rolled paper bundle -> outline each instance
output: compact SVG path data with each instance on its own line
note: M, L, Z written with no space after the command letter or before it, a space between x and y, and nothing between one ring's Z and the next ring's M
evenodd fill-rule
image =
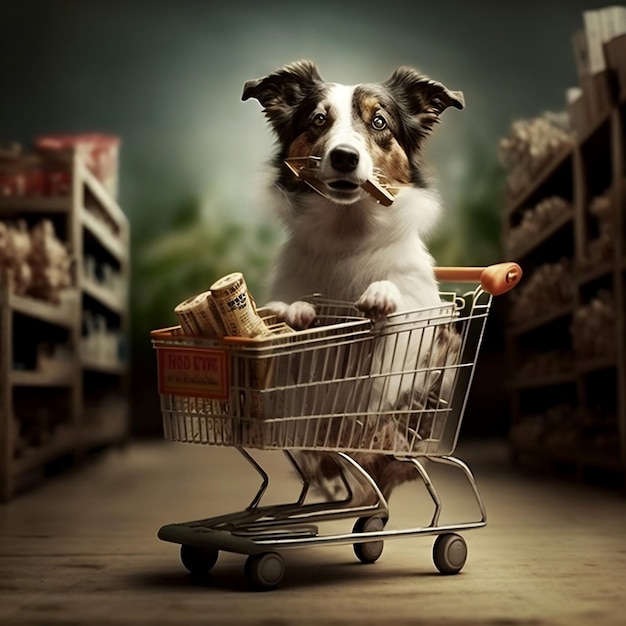
M254 302L248 291L244 276L239 272L234 272L216 281L211 287L211 292L225 330L226 335L231 336L255 337L269 333L268 328L257 312Z
M219 312L218 308L211 291L209 290L207 299L208 309L206 313L218 337L222 337L226 335L226 331Z
M195 296L188 299L176 306L174 310L179 322L182 333L186 335L201 335L201 332L196 323L192 313L187 308L191 301L195 299Z
M178 305L175 309L176 314L182 329L185 334L215 337L223 336L223 329L220 321L211 310L211 292L207 291L189 298Z

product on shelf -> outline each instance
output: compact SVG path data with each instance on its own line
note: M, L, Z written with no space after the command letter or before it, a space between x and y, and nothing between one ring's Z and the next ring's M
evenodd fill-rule
M120 141L119 137L99 133L63 135L48 135L35 138L35 147L41 154L48 155L77 153L89 169L101 182L107 191L115 198L118 190L118 158Z
M619 435L615 426L615 418L614 416L612 422L605 426L599 425L591 430L588 436L589 445L592 450L598 453L608 455L615 458L619 456L620 443L619 439Z
M514 423L511 427L509 435L511 441L520 447L538 445L541 439L545 426L542 414L534 414L532 415L524 415L522 419Z
M28 442L21 432L22 426L20 420L14 416L12 420L12 450L14 458L19 458L24 455L28 447Z
M12 153L0 156L0 197L27 197L48 195L48 183L41 157L35 154L23 153L20 145L15 143L16 147Z
M87 254L83 258L83 273L86 280L103 287L113 295L119 298L124 297L126 290L126 284L119 270L115 268L110 264L106 262L99 262L93 255Z
M561 403L531 414L524 415L522 419L513 425L511 429L511 439L519 446L536 446L546 449L564 450L578 447L581 443L582 437L582 418L580 409L569 403Z
M71 178L70 171L71 167L67 157L62 158L58 155L45 156L37 153L24 151L23 146L17 143L12 145L10 150L0 150L0 196L7 198L42 197L47 196L68 196L71 191Z
M558 309L572 302L575 288L572 269L572 263L570 259L564 258L557 262L539 266L511 296L513 306L511 312L511 320L516 324L527 322L537 317Z
M49 135L36 138L34 142L35 152L25 151L22 145L15 143L0 149L0 196L7 197L59 196L68 196L71 192L71 158L75 152L114 199L117 195L118 183L119 137L98 133L71 135Z
M13 450L14 456L24 456L38 448L49 444L65 432L70 426L67 419L68 411L68 398L57 394L47 394L44 402L34 394L30 397L22 396L16 404L14 416L17 423L14 422Z
M39 220L29 232L26 220L19 219L14 222L4 222L0 220L0 268L11 270L13 292L18 295L26 295L58 304L62 291L71 285L71 258L66 247L56 236L53 223L49 219Z
M25 220L21 219L14 223L0 221L0 267L12 271L12 287L15 294L20 295L26 294L32 283L32 270L28 260L32 247L31 240Z
M42 342L37 347L36 361L35 366L38 371L43 372L55 371L64 366L71 367L73 364L73 354L69 345L57 343Z
M546 447L558 450L566 450L579 448L584 440L583 429L582 427L583 417L581 409L569 403L564 403L548 408L543 415L544 419L544 432L542 436L543 442Z
M529 186L541 167L573 144L572 140L569 117L565 112L546 112L541 115L532 119L515 121L510 128L509 136L501 140L499 153L501 162L507 171L507 192L511 195L516 195Z
M71 286L71 258L66 247L56 236L53 223L47 219L42 219L34 226L31 232L31 247L28 257L28 261L32 271L32 280L27 294L56 304L60 303L60 295L61 291Z
M514 255L518 251L543 232L562 217L572 211L571 204L563 198L558 196L550 196L541 201L533 207L525 210L519 224L510 230L506 243L509 254Z
M607 193L602 195L594 197L589 205L589 213L597 220L598 228L598 235L587 242L586 256L584 260L584 265L593 266L603 261L611 259L614 249L614 234L615 236L613 209L609 193Z
M574 313L571 326L572 344L573 350L579 359L588 359L613 355L616 349L616 314L613 294L606 289L599 291L597 296L591 300L588 304L577 309Z
M572 353L568 350L547 350L547 351L534 354L526 359L524 363L519 369L517 376L520 382L524 382L541 380L546 377L555 376L571 373L573 370L573 362Z
M83 333L81 341L81 352L83 359L100 364L115 365L122 363L124 340L123 334L119 328L111 326L104 315L98 314L86 309L83 313Z

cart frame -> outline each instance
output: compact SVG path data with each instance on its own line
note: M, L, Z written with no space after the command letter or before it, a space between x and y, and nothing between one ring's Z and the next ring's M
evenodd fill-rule
M376 562L382 552L384 540L421 535L438 535L433 548L433 563L442 574L456 574L463 568L467 555L466 541L457 533L486 526L486 510L470 467L453 455L455 449L492 298L511 289L519 282L522 272L517 264L506 263L482 268L436 268L437 277L442 282L479 284L472 293L452 297L457 314L449 319L437 311L435 327L462 323L463 343L457 364L437 366L438 376L454 375L452 395L416 409L394 410L393 423L404 436L401 444L373 443L366 424L381 428L381 415L390 412L387 407L344 404L342 415L328 414L328 403L302 401L302 414L268 418L284 406L282 396L295 388L303 399L310 391L300 389L304 382L301 375L282 386L281 362L288 363L290 372L296 362L289 355L322 346L337 353L356 338L382 332L372 324L364 330L358 316L349 319L347 331L340 323L331 335L310 333L295 349L288 338L252 345L253 359L249 359L250 342L227 339L222 346L244 358L246 376L229 378L231 399L223 379L209 378L210 393L192 381L190 397L188 381L176 376L173 387L162 380L164 361L159 357L159 385L166 438L178 441L235 447L262 479L259 489L245 509L218 517L164 525L158 532L159 539L180 545L182 564L193 574L205 574L215 565L220 551L247 555L245 572L252 589L271 590L281 583L286 569L281 550L311 546L352 544L357 558L364 563ZM390 506L375 481L352 455L357 451L392 455L397 461L413 464L435 507L428 525L386 530ZM423 459L454 468L466 478L479 512L478 519L447 525L439 524L442 500ZM303 483L296 501L273 505L261 505L270 477L249 451L254 449L282 451ZM338 476L346 497L325 502L306 502L311 484L297 457L300 451L317 450L332 455L338 466ZM161 356L172 349L215 350L215 340L183 337L174 328L152 332L153 344ZM320 534L316 524L341 519L356 519L352 532ZM433 339L435 331L426 323L403 315L394 333L410 324L410 332ZM377 373L383 383L386 375L403 385L409 371L413 385L434 367L414 367L395 374ZM377 380L376 375L344 369L342 381L348 385ZM373 503L356 502L352 486L355 482L373 493ZM334 390L325 365L323 379L310 382L313 392ZM423 438L422 417L430 429ZM245 394L253 384L252 402ZM462 305L468 304L467 313L460 313Z

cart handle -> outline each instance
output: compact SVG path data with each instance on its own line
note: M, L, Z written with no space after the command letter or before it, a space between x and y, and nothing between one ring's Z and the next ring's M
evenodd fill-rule
M506 262L483 267L439 267L435 268L435 275L438 280L444 282L457 282L480 283L482 289L493 296L501 295L509 291L518 283L522 276L522 269L517 263L511 262Z

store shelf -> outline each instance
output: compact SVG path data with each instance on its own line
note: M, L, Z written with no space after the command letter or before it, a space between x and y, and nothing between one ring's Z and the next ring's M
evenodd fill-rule
M585 468L608 470L614 472L623 472L625 467L618 455L591 451L583 445L576 447L560 447L529 443L514 442L514 455L519 456L526 455L549 463L553 462L569 464L580 470Z
M569 146L555 155L544 163L536 167L537 174L532 184L526 189L508 198L507 203L506 215L510 218L513 214L528 205L531 199L551 177L562 167L566 164L567 160L572 158L572 147Z
M83 358L81 362L83 369L93 372L120 376L126 374L128 370L127 364L122 362L90 358Z
M9 299L10 306L16 313L51 324L60 326L70 328L76 323L76 293L74 289L64 295L63 301L57 305L32 298L10 294Z
M42 387L71 387L77 384L77 369L74 364L70 365L64 363L49 371L23 370L14 370L10 373L9 380L10 385L15 386Z
M0 219L11 220L25 216L29 227L53 215L57 233L65 245L76 254L73 288L62 293L59 305L11 293L9 274L4 273L0 280L0 501L9 500L21 485L31 481L26 475L46 476L45 466L61 457L82 458L89 449L120 442L128 431L128 364L122 361L82 358L82 347L85 340L95 341L93 335L83 336L89 329L86 316L101 315L123 336L128 326L128 304L126 295L114 291L86 276L82 270L87 265L113 268L121 285L127 283L129 272L129 226L126 218L116 202L75 154L68 164L72 182L70 196L50 198L0 198ZM92 408L102 397L103 388L120 399L112 416L100 413L98 421L92 420ZM41 362L39 348L58 344L67 357L62 360ZM11 369L18 353L20 363L40 363L40 370ZM27 428L30 436L18 439L13 434L14 429ZM43 415L41 423L26 416Z
M518 336L533 331L557 320L563 317L570 316L574 310L574 303L572 302L541 313L530 319L512 324L506 333L511 336Z
M120 314L124 313L126 310L126 304L123 297L103 286L89 279L84 279L82 284L84 293L88 295L113 312Z
M569 211L560 216L547 226L545 227L543 231L536 236L527 240L523 246L518 246L509 250L509 256L519 262L521 260L531 252L542 245L573 221L573 212Z
M572 135L571 149L557 155L537 173L527 187L509 201L503 212L503 240L506 244L520 220L520 213L532 199L533 205L553 196L571 199L572 213L552 224L514 253L525 272L524 280L533 280L533 293L541 294L541 285L546 284L546 294L555 292L557 301L572 294L572 303L538 314L522 323L512 323L522 313L512 309L517 302L531 310L530 302L511 296L505 344L511 381L507 386L511 405L511 447L513 454L551 462L567 463L579 470L597 468L626 473L626 255L626 186L625 182L626 138L626 107L618 102L603 101L596 119L590 120L579 133ZM529 371L527 363L550 363L551 354L573 353L572 363L562 363L567 370L544 374ZM561 287L550 272L536 273L553 263L556 257L565 265L568 284ZM575 407L575 419L564 418L561 433L555 425L555 402ZM590 208L595 198L608 195L615 210L591 215ZM549 433L554 436L550 443L532 444L533 434L556 428ZM573 242L552 238L571 223ZM595 433L597 446L584 440L587 433ZM607 332L610 354L597 354L607 343ZM591 253L604 260L585 261ZM611 442L606 450L599 447L601 442ZM583 359L583 353L599 355ZM524 180L516 171L516 180ZM567 444L579 440L581 445ZM607 415L616 417L607 422Z
M30 197L0 197L0 215L8 217L13 216L36 215L47 214L68 213L71 209L71 198L64 196L51 197L45 196L32 196Z
M521 390L526 389L536 389L575 383L576 371L572 370L571 371L552 373L534 377L526 377L513 380L508 388Z
M77 172L84 184L95 197L99 205L113 221L119 229L124 230L127 223L127 218L121 209L102 184L81 161L76 166Z
M610 261L605 261L592 266L581 266L577 273L577 282L582 286L599 279L612 275L614 270L614 263Z
M576 364L576 369L579 374L584 374L596 372L603 370L610 370L617 367L617 359L616 355L607 355L590 358L587 358L583 360L578 360Z
M99 242L110 254L120 261L125 261L127 258L127 250L125 244L108 229L105 223L87 212L83 212L81 216L82 224Z

